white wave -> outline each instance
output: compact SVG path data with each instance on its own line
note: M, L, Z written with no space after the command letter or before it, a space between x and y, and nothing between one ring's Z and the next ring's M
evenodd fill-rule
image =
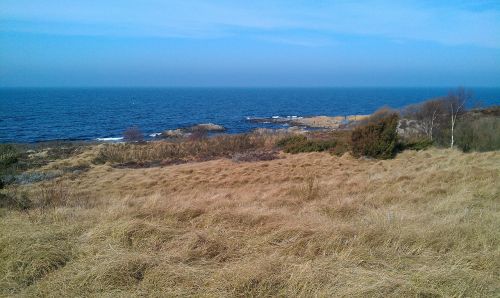
M272 116L272 119L278 119L281 117L279 116Z
M148 136L155 138L153 137L157 137L163 134L161 133L153 133Z
M98 138L95 140L102 141L118 141L123 140L123 137L108 137L106 138Z

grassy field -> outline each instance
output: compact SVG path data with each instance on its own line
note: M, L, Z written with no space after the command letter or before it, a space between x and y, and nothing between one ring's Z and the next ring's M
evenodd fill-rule
M450 297L490 297L500 295L500 152L472 153L465 154L455 150L433 149L422 151L405 151L392 160L355 159L346 154L340 157L325 153L279 154L279 159L241 163L227 158L173 165L144 168L113 167L108 163L91 163L99 154L95 146L82 153L44 165L43 171L59 170L63 167L86 167L84 171L64 174L53 180L19 187L39 201L50 200L26 211L0 208L0 296L125 296L299 296Z

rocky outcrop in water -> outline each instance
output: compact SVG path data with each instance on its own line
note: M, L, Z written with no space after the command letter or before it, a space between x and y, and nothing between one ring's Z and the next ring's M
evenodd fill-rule
M201 123L203 124L198 124L190 127L174 129L172 130L167 130L158 135L161 138L182 138L190 136L194 133L202 133L219 132L223 132L227 129L221 125L216 124L212 123Z
M254 123L261 123L265 124L269 123L276 124L287 124L291 126L298 126L316 128L338 129L344 126L347 126L356 122L367 118L367 115L351 115L347 116L319 116L305 117L291 116L283 117L275 116L268 118L247 118L247 121Z

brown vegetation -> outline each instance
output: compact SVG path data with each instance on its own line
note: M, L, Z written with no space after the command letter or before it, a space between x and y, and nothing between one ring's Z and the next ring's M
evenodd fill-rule
M139 142L144 140L144 136L142 132L138 127L134 126L125 130L123 134L123 139L128 142Z
M439 145L453 148L455 144L455 132L457 124L461 121L466 112L465 104L471 100L472 96L470 92L462 87L452 91L446 96L440 98L429 100L419 104L409 106L403 110L403 117L414 119L418 121L425 136L429 140Z
M0 208L0 295L7 296L247 296L392 296L396 297L439 296L495 296L500 290L498 278L500 265L500 217L498 201L500 194L500 152L464 154L452 149L425 151L407 151L390 160L358 160L346 155L339 157L326 153L285 154L278 160L238 163L225 159L163 167L132 169L118 169L106 164L94 165L76 177L66 174L50 184L21 186L19 190L34 198L41 188L47 187L48 209L34 204L28 212ZM100 150L91 150L69 159L47 165L47 169L65 164L89 163Z
M98 154L94 161L97 163L104 163L108 162L121 164L125 163L138 165L159 164L165 165L175 163L181 163L191 161L200 161L226 157L230 158L237 154L247 153L251 151L262 150L272 150L276 141L282 136L279 134L262 134L254 133L252 134L228 135L220 135L208 138L201 136L177 142L153 142L142 144L104 144L100 146Z

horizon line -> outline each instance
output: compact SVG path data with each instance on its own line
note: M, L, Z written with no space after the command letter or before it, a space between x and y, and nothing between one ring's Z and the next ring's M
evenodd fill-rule
M340 88L421 88L447 88L454 89L463 87L464 88L500 88L500 85L496 86L492 85L433 85L428 86L420 85L382 85L378 86L372 85L360 85L330 86L326 85L308 86L299 86L285 85L279 86L259 85L237 86L212 85L208 86L200 85L190 85L168 86L155 85L147 86L100 85L94 86L88 85L81 86L0 86L0 89L80 89L105 89L109 88L120 89L206 89L210 88L215 89L256 89L260 88L264 89L281 89L285 88L290 89L303 89Z

